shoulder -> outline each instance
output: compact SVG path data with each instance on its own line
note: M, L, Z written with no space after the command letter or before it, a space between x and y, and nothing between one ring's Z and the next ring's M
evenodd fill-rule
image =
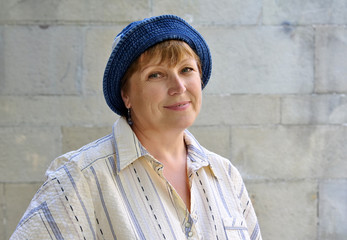
M33 198L17 227L13 239L20 239L27 234L36 234L44 236L52 231L65 229L70 236L75 236L70 234L76 234L76 240L85 234L93 234L93 229L94 201L93 197L97 191L97 187L95 183L95 174L111 176L114 163L108 159L115 159L114 135L110 134L88 144L77 150L66 153L54 160L46 171L46 181L37 192ZM49 226L52 228L45 228L44 226ZM82 227L83 233L79 231ZM47 233L43 230L47 229Z
M113 139L112 135L107 135L80 148L80 149L66 153L53 160L46 172L46 179L44 183L34 196L31 204L31 208L35 208L43 202L49 205L52 201L54 202L56 197L61 197L65 198L65 195L70 195L77 198L87 194L88 196L88 191L89 180L91 173L88 169L96 164L103 159L106 159L114 154L113 145L112 143Z
M188 147L198 158L203 159L208 161L216 176L220 178L227 178L235 180L240 181L241 177L240 173L230 160L216 153L209 150L201 145L195 137L187 130L185 132L185 140Z
M93 194L96 190L92 180L94 175L91 170L92 166L104 172L105 169L103 165L94 166L101 160L113 154L112 145L112 136L109 135L86 145L78 150L67 153L59 157L52 162L46 173L47 178L45 182L36 193L16 229L13 239L20 239L28 234L34 234L42 239L51 231L58 233L56 229L60 229L58 236L64 235L64 233L75 234L78 239L84 234L88 234L88 232L93 232L92 221L94 212ZM84 229L84 233L79 232L80 227Z
M111 156L115 154L113 139L114 139L112 134L103 137L84 146L77 150L66 153L53 160L46 172L47 177L53 174L53 175L58 174L59 170L63 168L71 168L71 167L79 169L81 171L87 167L93 164L99 160L104 159Z
M206 149L206 148L202 147L206 155L206 157L216 177L221 180L225 182L225 181L232 185L236 191L238 191L242 189L244 184L244 182L240 172L239 171L230 160L218 154Z

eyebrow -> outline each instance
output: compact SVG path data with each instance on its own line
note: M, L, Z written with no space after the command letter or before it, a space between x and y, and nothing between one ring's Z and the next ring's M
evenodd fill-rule
M140 72L143 73L147 68L154 67L161 67L164 62L165 64L165 61L161 62L163 63L153 64L148 64L143 67L142 67ZM197 63L194 57L188 57L179 62L180 63L182 63L183 66L186 62L194 61L197 65ZM176 66L180 64L178 64L174 65Z
M159 67L162 65L158 64L150 64L152 65L147 65L144 67L140 69L140 73L142 73L147 69L152 67L156 68L154 67Z

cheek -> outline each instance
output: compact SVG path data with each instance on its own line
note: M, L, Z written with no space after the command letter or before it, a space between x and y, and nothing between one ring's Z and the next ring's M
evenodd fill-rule
M200 111L202 103L202 91L200 82L199 82L194 85L193 94L196 100L197 106L197 110Z
M200 93L198 97L198 110L197 108L198 112L200 112L202 104L202 95L200 90Z
M158 86L152 85L144 85L137 89L136 93L133 94L134 103L139 107L137 108L145 109L152 108L157 109L164 97L165 90Z
M194 96L198 99L199 99L199 101L201 104L202 90L200 81L195 81L193 85L192 86L191 91Z

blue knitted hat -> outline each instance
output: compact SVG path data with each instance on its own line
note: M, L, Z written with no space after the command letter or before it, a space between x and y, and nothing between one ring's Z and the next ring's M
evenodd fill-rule
M202 89L206 86L210 78L212 65L211 55L208 46L202 36L191 26L187 22L181 18L173 15L163 15L134 22L125 27L116 37L113 45L113 49L105 69L103 81L103 90L105 99L108 105L113 111L119 115L126 115L127 111L121 96L121 80L129 67L139 56L149 48L160 42L167 40L181 40L187 43L196 53L200 58L202 70Z

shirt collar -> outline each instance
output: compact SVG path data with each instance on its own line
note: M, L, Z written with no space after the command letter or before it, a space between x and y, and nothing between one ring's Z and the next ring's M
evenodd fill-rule
M125 118L121 117L114 123L113 128L113 132L114 144L116 156L116 169L118 173L129 165L133 162L139 158L148 154L146 150L143 147L127 122Z
M125 118L121 117L114 123L113 128L113 134L116 157L116 169L118 173L132 163L141 157L146 156L150 156L146 149L144 148L127 122ZM188 151L188 157L191 162L191 166L196 170L202 167L210 166L212 173L216 176L211 165L205 148L203 148L191 133L186 129L184 133L184 138Z
M196 171L202 167L209 167L211 170L212 174L216 177L217 177L214 170L213 162L211 162L209 157L208 150L201 146L200 144L191 133L187 130L185 130L184 134L184 138L188 151L188 157L191 161L190 166L192 169L190 170Z

